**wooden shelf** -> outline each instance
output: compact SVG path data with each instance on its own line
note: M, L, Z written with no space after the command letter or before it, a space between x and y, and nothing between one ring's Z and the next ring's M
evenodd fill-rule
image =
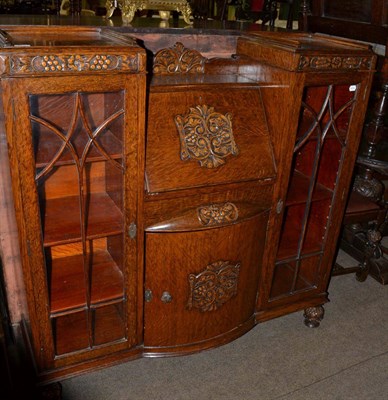
M291 179L287 196L286 203L287 206L295 204L302 204L306 203L307 196L310 183L310 178L303 174L298 171L294 171L293 175ZM312 201L319 201L325 199L331 199L333 195L333 191L316 182L313 192L313 196Z
M125 329L126 325L124 316L125 312L125 307L123 303L119 303L103 307L94 310L95 314L94 321L95 319L94 328L93 346L103 345L104 344L117 341L125 338Z
M87 319L87 311L83 311L59 317L52 320L53 325L54 341L56 355L61 355L90 348Z
M291 259L297 257L298 244L300 236L302 232L302 220L305 207L305 204L300 204L287 207L286 212L286 217L280 240L277 257L277 261ZM326 217L329 211L330 199L325 199L319 202L317 201L312 204L308 221L306 234L302 250L302 255L313 254L320 252L323 248L323 238L327 221Z
M59 316L53 319L55 350L57 356L88 350L104 345L125 340L126 329L126 324L124 316L125 308L123 302L99 308L93 311L93 317L87 315L87 311L85 310L69 314ZM88 318L92 318L92 333L90 342L89 337Z
M63 144L63 141L52 132L47 130L40 132L39 137L36 141L38 143L35 149L36 164L36 168L42 168L52 161L52 160ZM122 158L123 145L120 139L115 136L112 132L108 130L96 139L97 143L101 146L112 159L118 159ZM77 153L77 157L81 158L89 137L86 134L82 136L77 136L73 144ZM97 148L94 144L90 147L86 162L93 162L107 159ZM74 164L74 159L72 154L66 147L55 165L57 166Z
M67 313L86 308L87 304L83 262L83 257L80 253L76 255L57 259L52 262L50 289L51 297L51 314ZM94 306L98 304L110 302L117 300L122 300L124 296L124 288L123 275L121 271L107 251L99 251L93 255L92 267L90 268L92 271L90 278L91 282L91 305Z
M283 295L291 295L292 293L304 290L307 290L314 287L313 283L308 280L300 273L299 273L296 281L296 285L294 289L292 289L292 285L296 272L296 268L295 264L291 263L283 263L275 266L270 297L272 299L279 297Z
M79 241L81 240L81 229L79 200L79 196L68 196L70 197L57 198L48 200L45 205L43 222L44 247ZM114 235L122 233L123 227L123 217L122 213L107 193L92 193L88 202L86 224L86 235L88 239L93 239L98 237Z

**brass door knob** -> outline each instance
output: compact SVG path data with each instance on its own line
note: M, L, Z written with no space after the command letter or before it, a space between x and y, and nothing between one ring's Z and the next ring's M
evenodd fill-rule
M166 291L162 293L161 300L164 303L168 303L172 302L172 297L170 293Z

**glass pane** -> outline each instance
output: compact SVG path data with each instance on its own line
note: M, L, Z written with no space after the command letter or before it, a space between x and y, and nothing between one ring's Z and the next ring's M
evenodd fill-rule
M124 295L124 279L122 269L123 239L122 235L119 235L91 242L88 255L88 267L90 272L91 294L91 304L96 305L104 302L113 301L119 299L123 299Z
M271 300L306 290L312 289L316 287L321 257L321 255L309 257L299 260L291 261L277 264L275 267L270 296Z
M88 321L87 311L55 317L52 322L53 326L55 351L56 355L60 355L88 348L89 346Z
M56 354L63 354L93 347L93 337L98 345L123 338L126 330L123 305L125 298L123 264L124 242L124 202L123 198L124 176L124 91L108 93L71 93L59 95L33 95L29 96L31 111L30 116L36 165L36 175L46 259L47 283L49 288L50 310Z
M309 87L305 89L297 138L294 150L293 171L291 175L276 263L273 278L273 286L270 294L271 298L279 297L314 288L316 284L320 263L321 256L324 250L327 224L330 216L331 205L335 192L337 179L346 146L347 133L353 109L357 85L329 85L317 87Z
M125 315L124 313L125 307L123 303L114 304L97 308L93 310L94 340L94 346L103 344L119 340L125 338Z
M34 142L34 148L37 165L75 163L82 167L86 160L90 161L96 158L105 159L113 159L122 154L124 102L123 91L108 93L74 93L58 95L30 95L31 120Z

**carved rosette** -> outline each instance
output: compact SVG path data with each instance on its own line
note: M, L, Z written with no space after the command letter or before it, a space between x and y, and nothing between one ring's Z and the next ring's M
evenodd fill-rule
M206 105L201 106L199 105L194 108L190 108L189 113L182 115L176 115L175 122L180 136L181 148L181 159L184 161L192 159L198 161L201 167L212 168L216 168L226 163L225 158L230 155L237 155L239 151L234 139L232 127L232 117L230 113L222 114L214 111L214 108Z
M136 73L144 70L145 63L143 59L143 55L138 53L119 55L105 54L64 54L58 55L54 54L40 55L35 55L11 56L8 66L2 68L3 73L7 72L13 75L35 73L43 73L96 72L111 71L115 70ZM2 62L6 65L6 59Z
M371 58L366 57L330 56L301 56L299 63L298 70L309 70L348 69L366 69L368 70L372 68L372 62Z
M178 41L173 47L161 50L156 53L153 64L153 72L156 74L191 73L204 73L204 67L206 60L198 51L185 48L183 44Z
M240 270L240 263L233 264L228 261L217 261L207 266L205 270L197 275L193 274L189 274L190 293L187 305L188 310L195 308L203 312L216 310L237 294L239 274Z
M235 222L238 218L238 210L236 206L230 202L220 204L213 204L205 206L202 206L197 209L198 218L202 225L207 226L219 225L227 223Z

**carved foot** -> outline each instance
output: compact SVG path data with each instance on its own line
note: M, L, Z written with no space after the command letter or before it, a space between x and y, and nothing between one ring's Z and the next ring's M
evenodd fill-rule
M111 0L107 0L106 4L105 6L107 11L106 14L106 18L111 18L116 8L117 7L113 5L113 1Z
M190 20L191 14L191 8L189 4L187 2L186 4L177 8L177 11L181 11L183 18L185 22L185 23L189 24L193 24L193 21Z
M310 307L304 310L304 324L309 327L311 328L315 328L319 326L320 322L323 318L324 314L324 310L323 306L318 306L314 307Z
M356 273L356 280L360 282L364 282L367 278L369 273L369 264L368 262L364 262Z
M49 385L38 388L38 400L61 400L62 398L62 387L61 383L57 382L50 384Z
M388 285L388 261L385 257L381 257L377 259L373 258L369 260L369 274L376 280L380 283L384 285Z

